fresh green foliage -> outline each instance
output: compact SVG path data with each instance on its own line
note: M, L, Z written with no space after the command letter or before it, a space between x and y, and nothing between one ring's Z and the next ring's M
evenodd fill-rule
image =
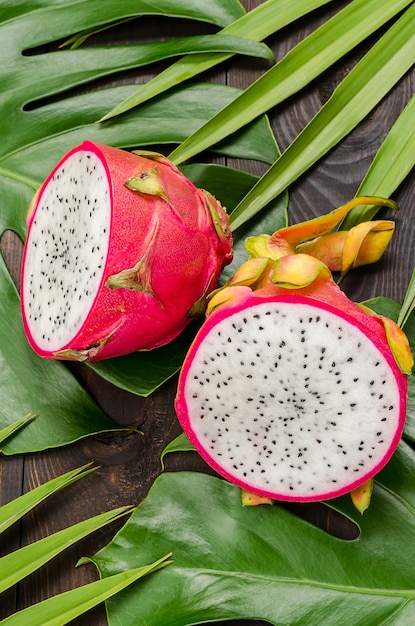
M415 62L415 4L410 7L369 51L338 86L330 98L311 121L250 191L231 215L232 227L237 227L251 217L308 169L350 132L381 100Z
M415 271L414 271L411 278L404 300L401 307L397 321L400 326L404 327L408 321L409 318L415 307Z
M131 507L123 507L116 510L96 516L57 532L6 555L0 559L0 594L43 565L75 542L85 537L96 530L126 514L132 511Z
M246 12L238 0L211 0L208 4L203 0L177 0L173 3L169 0L156 0L151 3L141 0L136 0L132 3L122 2L115 4L110 0L81 0L81 2L66 2L62 4L61 0L37 0L32 3L31 20L34 28L39 32L49 24L53 25L55 33L59 31L60 37L67 37L82 30L93 31L98 30L104 25L116 24L126 19L145 15L164 16L183 18L205 21L222 27L241 17ZM3 0L0 17L2 21L16 19L27 13L28 4L22 0Z
M4 531L17 521L37 505L44 501L48 497L54 493L76 481L94 470L96 468L91 468L89 463L84 466L71 471L52 480L11 501L0 508L0 533Z
M387 135L360 185L356 195L378 195L389 198L415 166L415 96L413 96ZM347 230L359 222L372 219L378 208L371 206L353 208L342 222L342 228Z
M1 429L0 432L0 444L8 438L15 433L21 428L32 421L38 415L31 412L29 412L18 420Z
M174 3L160 0L151 4L137 1L133 4L91 1L82 3L82 11L79 2L49 2L35 3L31 9L20 3L3 4L0 14L0 49L2 60L0 75L2 90L0 97L0 186L2 202L1 209L0 234L8 227L24 237L26 211L34 191L60 157L69 149L86 138L123 147L136 147L151 143L180 142L239 94L222 86L204 86L188 93L189 99L177 95L148 108L139 116L127 116L122 122L101 127L94 123L107 109L129 95L135 86L123 86L68 98L71 89L105 76L153 62L165 56L167 44L163 44L164 51L152 45L103 46L73 50L53 50L49 52L37 52L39 46L53 43L80 30L97 26L135 15L158 14L205 20L224 26L245 13L240 3L233 0L224 3L217 0L208 3L179 0ZM271 162L277 155L271 149L275 142L267 126L268 138L262 137L271 148L269 155L255 156ZM233 156L244 155L247 144L243 140ZM197 37L193 48L198 50Z
M264 44L234 36L227 36L218 38L216 35L197 35L159 42L151 42L143 44L138 44L134 46L134 55L130 55L130 63L133 63L135 67L157 61L186 54L227 54L230 56L237 54L262 58L272 62L274 61L274 56L271 50ZM117 56L123 58L123 62L127 62L128 56L125 49L122 50L122 54L117 55L118 51L115 45L112 50L115 62Z
M411 0L354 0L295 47L279 62L242 93L238 99L225 109L221 111L171 153L170 158L176 163L180 163L220 141L272 107L283 101L313 80L334 63L407 6L411 4ZM407 33L397 36L398 46L406 44ZM376 82L376 75L367 74L366 78Z
M336 616L345 624L364 626L385 623L412 623L415 613L415 584L412 549L402 550L402 546L412 546L415 529L413 481L415 477L415 453L403 442L389 465L377 477L370 508L362 517L354 508L348 496L326 504L355 524L359 537L350 541L338 539L311 525L279 505L268 507L242 507L239 489L218 478L191 472L164 474L157 479L149 494L114 540L93 558L103 577L116 573L120 562L135 567L154 558L168 546L173 552L174 563L153 579L147 579L145 588L131 587L108 604L109 625L133 626L135 614L148 626L180 626L230 619L262 619L274 624L332 624Z
M0 428L6 428L14 423L17 417L31 412L38 413L37 417L1 444L1 449L4 454L12 454L48 448L67 444L91 433L112 430L119 428L98 406L77 381L71 372L59 362L49 361L37 357L28 346L22 327L18 294L0 256L0 314L2 319L9 322L0 326L0 367L2 374L0 381L0 392L2 400L0 408Z
M91 583L75 589L59 594L16 613L0 622L1 626L20 626L24 623L33 626L63 626L114 595L144 576L151 574L171 563L168 559L171 555L169 554L148 566L140 567L130 571L117 574L109 578Z
M83 2L83 11L77 2L59 3L50 0L33 4L31 9L20 3L3 4L0 13L0 51L3 61L0 67L1 92L0 97L0 238L5 230L14 230L23 240L26 232L25 215L34 192L64 153L85 138L122 147L141 147L148 144L177 143L238 96L241 91L222 85L198 84L185 91L177 90L148 104L140 111L104 126L94 122L110 106L126 96L135 86L125 85L69 97L71 89L100 77L157 60L167 53L151 45L109 46L37 53L38 46L56 41L85 28L94 28L122 18L145 13L196 17L223 26L244 13L241 5L233 0L226 2L169 2L141 3ZM96 404L62 363L40 360L28 347L21 324L18 295L1 258L0 261L1 315L9 321L0 330L1 391L3 400L0 412L0 428L5 428L21 416L31 411L40 414L36 420L7 440L2 449L5 454L15 454L64 445L90 434L119 428ZM187 345L183 340L154 353L141 354L96 366L96 371L115 385L141 395L148 395L178 371ZM221 153L239 157L246 156L272 163L279 153L267 119L263 117L218 148ZM208 190L215 175L201 164L199 174ZM256 179L242 172L239 177L244 194ZM202 42L195 37L194 50ZM241 193L234 198L238 203L243 197ZM221 198L221 189L214 189Z
M195 451L195 449L190 442L185 434L181 432L181 434L169 443L164 449L161 456L161 465L164 472L164 459L166 454L177 452L190 451Z
M290 0L268 0L221 30L217 35L226 36L230 34L256 41L260 41L290 24L297 19L323 5L327 4L332 0L302 0L294 3ZM215 53L217 54L201 54L196 57L185 57L175 62L155 77L143 85L124 101L120 103L100 119L103 121L125 112L179 84L229 59L231 55Z
M150 565L143 566L132 571L127 571L117 575L54 597L32 606L1 621L1 624L28 624L32 626L63 625L123 589L136 580L167 565L170 553ZM76 542L108 524L132 512L134 508L126 506L93 517L48 536L4 556L0 560L0 594L14 585ZM7 529L37 505L53 494L95 470L87 465L59 476L8 503L0 508L0 533Z

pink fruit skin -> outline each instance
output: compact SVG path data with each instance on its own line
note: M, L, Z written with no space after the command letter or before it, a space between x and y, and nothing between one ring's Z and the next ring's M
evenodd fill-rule
M323 284L316 289L312 287L301 289L301 293L272 285L254 293L247 287L246 292L246 299L239 297L235 305L226 305L215 310L206 321L191 345L180 375L175 403L176 413L183 429L192 444L203 458L218 474L239 487L263 497L284 501L309 502L334 498L349 492L374 476L386 465L399 443L405 423L408 381L406 375L400 370L388 345L384 326L378 317L365 314L360 307L351 301L333 283ZM240 480L223 469L200 442L193 431L187 410L186 395L186 379L194 356L200 345L213 327L220 321L235 313L265 301L275 301L314 305L318 308L332 312L361 329L385 357L392 370L400 390L400 401L398 426L389 448L381 462L357 480L353 481L341 488L326 493L307 496L291 496L270 491L254 488L247 482Z
M232 260L232 240L225 211L214 201L224 233L218 234L213 225L204 194L179 172L175 166L166 159L150 160L126 151L86 141L66 154L44 182L35 199L35 204L28 216L29 230L44 190L54 173L67 158L81 150L95 153L105 166L111 194L111 219L109 247L103 277L93 305L79 332L68 345L62 346L60 350L85 351L98 344L100 348L95 356L93 350L86 360L93 361L113 357L139 350L148 350L165 344L177 337L190 321L187 314L196 301L216 286L222 267ZM135 266L146 255L145 268L153 294L125 288L107 288L106 283L110 276ZM170 202L158 196L143 194L129 189L124 185L127 180L156 167ZM54 353L39 349L32 337L25 316L25 303L22 297L22 309L25 332L33 349L42 357L62 358ZM23 257L23 272L25 266L26 248Z

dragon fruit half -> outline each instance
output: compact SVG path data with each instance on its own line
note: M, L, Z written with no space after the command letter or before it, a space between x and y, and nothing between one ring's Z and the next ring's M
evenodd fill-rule
M21 286L21 301L25 331L32 348L43 357L94 361L139 350L148 350L165 344L177 336L190 321L190 311L216 286L222 267L232 260L231 236L226 212L211 195L197 188L160 154L146 152L130 152L86 141L66 154L47 178L33 200L28 217L28 235L24 251Z
M210 300L207 318L190 348L181 372L176 399L176 411L185 433L204 459L221 475L247 492L274 500L319 501L351 492L371 479L389 460L400 440L406 415L407 380L413 361L406 336L395 323L349 300L334 281L326 264L308 254L291 252L285 245L285 251L274 259L254 256L244 264L226 286L216 292ZM262 247L263 241L248 242Z

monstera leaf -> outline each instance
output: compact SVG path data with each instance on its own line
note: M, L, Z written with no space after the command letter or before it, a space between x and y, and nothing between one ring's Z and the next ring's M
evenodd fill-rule
M111 45L70 50L57 48L56 42L88 29L94 31L118 21L147 14L203 20L222 27L245 14L242 6L235 0L205 2L184 0L173 3L167 1L122 3L96 1L63 3L47 0L27 6L23 3L5 2L0 9L0 53L3 61L0 67L0 237L7 230L14 231L23 240L26 232L25 216L32 196L52 167L66 151L86 138L126 148L149 144L178 143L238 95L240 90L222 85L196 84L184 92L179 89L149 104L145 109L104 126L95 123L108 107L125 98L135 86L112 87L73 96L72 89L118 71L147 64L174 54L211 51L244 52L270 58L269 48L255 42L224 37L214 39L214 35L175 40L170 47L166 42L117 46ZM8 321L0 330L1 389L3 401L0 410L0 429L29 412L37 413L39 417L6 441L1 449L7 454L26 452L64 445L90 434L119 428L96 404L63 363L42 361L30 351L22 330L17 292L1 258L0 263L0 279L2 319ZM133 393L147 396L178 370L189 340L185 337L158 352L137 355L95 366L96 372L114 384ZM267 118L262 117L229 142L224 142L217 148L220 153L254 158L270 163L279 155ZM241 192L231 200L236 203L257 179L241 171L237 175ZM205 188L218 179L217 172L210 172L201 165ZM229 194L224 192L224 200L230 200Z
M354 508L348 495L325 504L345 517L345 524L351 526L351 540L339 539L323 531L279 505L242 507L239 489L218 478L191 472L168 473L160 476L147 497L112 542L92 558L104 577L153 560L168 549L173 551L173 563L143 585L131 587L107 603L109 625L135 626L137 614L146 626L158 625L183 626L229 619L261 619L273 624L350 624L364 626L384 623L409 624L415 620L415 578L412 547L415 530L415 495L412 487L415 477L415 453L403 442L393 459L377 478L369 510L362 517Z

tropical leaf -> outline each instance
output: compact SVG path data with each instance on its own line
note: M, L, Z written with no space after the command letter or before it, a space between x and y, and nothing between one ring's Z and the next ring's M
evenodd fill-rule
M123 572L116 575L57 595L20 611L1 621L1 626L20 626L24 623L33 626L63 626L117 593L144 576L151 574L171 563L168 558L172 555L168 554L150 565L138 568L127 572Z
M126 19L145 15L177 17L205 21L222 27L240 17L246 12L238 0L212 0L208 4L202 0L177 0L173 3L169 0L155 0L149 5L148 1L138 0L132 3L126 2L113 3L109 0L81 0L81 2L67 2L63 3L59 0L37 0L32 3L29 12L27 3L21 0L3 0L1 8L0 17L1 21L10 21L24 16L25 22L29 13L33 28L38 34L32 33L36 38L43 30L47 42L49 40L46 30L49 24L53 29L54 34L60 33L59 37L65 37L82 30L99 28L104 24L110 25Z
M173 48L159 41L155 51L153 45L104 46L74 50L53 50L53 42L86 27L95 27L123 18L137 15L156 14L207 20L224 26L245 13L242 6L233 0L209 2L182 0L174 3L159 0L149 5L143 2L118 3L90 1L63 3L50 0L35 3L30 10L24 3L3 3L0 15L0 53L3 61L0 68L2 91L0 96L0 187L2 200L0 234L8 227L24 237L25 231L24 215L33 193L53 166L66 151L86 138L123 147L136 147L151 143L180 142L238 95L237 91L222 86L206 85L189 92L189 101L177 94L167 100L159 100L157 106L147 108L143 117L127 116L121 123L99 128L95 122L106 110L130 94L134 86L104 89L70 98L71 89L105 76L160 59ZM267 134L265 141L270 149L269 154L257 155L263 140L248 142L258 158L271 162L276 157L275 140L266 122L259 131ZM243 139L233 156L241 156L249 145ZM232 143L222 145L223 152L232 151ZM52 52L42 51L45 44L52 45ZM166 49L160 58L159 44Z
M20 429L37 417L36 413L28 412L26 415L5 427L0 430L0 444L5 440L11 436Z
M224 105L237 97L241 90L225 86L204 83L185 90L178 90L151 103L140 109L140 115L126 115L120 122L97 126L95 119L108 103L117 101L124 94L131 92L131 86L122 86L89 93L44 105L28 112L22 111L22 101L11 106L5 101L7 94L0 94L0 135L5 138L0 147L0 189L2 193L0 220L0 234L6 229L15 230L23 239L26 230L25 215L34 192L64 153L87 138L93 141L125 148L157 144L180 142ZM267 118L262 118L250 125L230 142L223 142L218 148L218 152L237 157L255 158L270 163L279 155ZM14 133L7 132L10 124L17 129ZM26 88L30 94L30 84Z
M397 319L397 323L403 328L406 324L408 322L409 318L415 307L415 270L414 270L411 277L404 300Z
M0 507L0 533L4 531L17 521L33 508L54 493L76 481L96 469L88 464L66 473L45 483Z
M341 82L330 98L310 122L249 192L231 215L231 223L234 228L241 225L286 188L341 140L373 109L415 62L415 5L412 4Z
M279 62L242 93L240 97L229 106L217 114L173 151L169 156L177 165L217 143L275 105L279 104L308 84L344 55L409 5L412 4L411 0L354 0L296 46ZM408 34L395 31L398 45L405 46ZM368 75L367 78L376 81L376 76Z
M4 61L0 68L0 79L3 88L0 97L0 237L6 229L14 231L24 240L26 230L25 215L34 192L64 153L87 137L98 142L124 147L134 147L152 144L179 142L239 94L240 90L220 85L198 84L183 92L178 90L148 105L139 115L125 116L122 121L100 126L94 122L105 108L125 97L135 86L124 85L74 96L68 96L71 89L99 77L156 59L153 46L107 46L77 50L59 50L39 53L39 46L51 43L86 27L94 28L121 18L150 13L204 19L223 26L244 13L240 4L234 1L205 3L199 2L155 2L150 7L144 2L115 4L108 2L83 2L81 12L79 3L50 2L36 2L30 10L22 3L3 3L0 13L0 51ZM20 416L32 411L39 414L38 418L8 439L1 449L7 455L65 445L90 434L119 428L96 404L62 363L40 360L28 347L21 325L18 295L3 262L0 258L1 313L10 322L0 330L0 361L3 375L0 385L4 399L0 412L0 428L7 428ZM103 377L119 387L146 396L177 372L186 346L176 342L160 353L140 355L100 366ZM248 155L271 163L279 153L267 119L263 118L238 136L218 148L223 154Z
M58 625L62 626L126 587L140 578L161 568L170 563L167 559L172 555L168 554L156 562L122 574L78 588L56 596L20 611L1 621L1 624L29 624L33 626ZM132 512L133 507L125 506L82 521L8 554L0 559L0 593L5 591L82 538L123 516ZM8 528L41 502L53 494L97 469L86 465L53 479L0 507L0 533Z
M326 504L355 525L355 540L338 539L313 526L281 506L263 507L241 507L240 489L218 478L199 473L183 472L162 475L157 479L148 496L110 544L93 557L103 577L117 573L119 566L136 567L143 561L149 561L169 545L173 552L174 563L158 574L157 579L148 579L144 588L132 587L107 603L110 625L133 626L136 614L145 626L182 626L231 619L261 619L273 624L353 624L357 626L386 623L412 623L415 616L415 580L413 568L413 550L401 548L412 545L415 528L413 480L415 476L415 454L403 441L393 459L377 478L370 508L362 517L354 508L348 495Z
M390 197L405 179L415 165L415 152L413 148L415 144L415 96L413 96L390 130L378 151L359 187L356 196L373 194L385 197ZM372 206L361 206L352 210L343 221L341 227L347 230L358 223L370 220L377 213L377 208Z
M219 38L215 35L195 35L186 37L180 37L176 39L124 46L113 46L107 51L115 68L119 63L127 67L127 63L133 67L137 67L184 54L216 54L224 53L230 56L236 54L261 58L274 62L274 56L269 47L261 43L235 36L227 36ZM105 59L105 55L100 50L96 50L97 54L90 50L75 53L80 56L78 60L85 67L94 66L98 69Z
M59 531L25 546L0 558L0 594L39 568L71 545L120 517L132 512L132 507L122 507L115 510L95 516Z
M178 372L180 368L195 333L196 322L193 323L175 340L167 345L149 352L138 352L112 359L108 359L87 365L102 378L120 389L139 396L147 397Z
M217 34L223 36L230 34L256 41L260 41L288 25L294 21L321 6L327 4L332 0L301 0L294 3L290 0L268 0L227 26ZM216 53L214 54L202 54L195 57L186 57L178 60L148 82L140 86L138 90L103 116L101 122L125 112L179 84L229 59L231 55Z
M184 433L182 433L169 443L164 449L161 456L161 464L163 472L164 470L164 459L166 454L177 452L185 452L189 451L193 452L196 451L194 447Z
M18 416L25 415L30 412L37 413L37 417L2 443L1 449L4 454L14 454L64 445L95 432L115 430L121 428L104 413L81 386L71 372L60 363L39 358L30 349L23 331L18 294L0 255L0 317L8 322L0 326L0 367L2 374L0 381L0 392L2 399L0 410L0 428L6 428L14 422Z

